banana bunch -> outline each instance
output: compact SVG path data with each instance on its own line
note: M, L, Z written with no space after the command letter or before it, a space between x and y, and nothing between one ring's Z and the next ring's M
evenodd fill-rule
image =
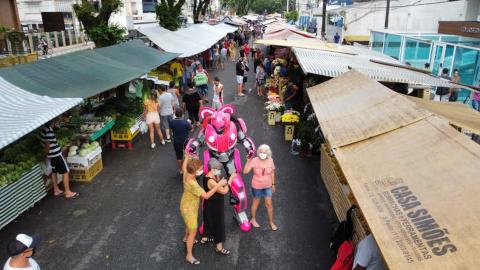
M281 119L282 123L286 123L290 124L297 123L299 122L300 118L299 116L291 113L286 113L282 115Z

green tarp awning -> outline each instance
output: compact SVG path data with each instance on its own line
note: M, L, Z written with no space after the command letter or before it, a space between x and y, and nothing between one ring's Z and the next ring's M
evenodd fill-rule
M77 52L34 62L0 69L0 76L9 82L23 89L39 95L52 97L85 98L90 97L128 82L177 57L178 54L159 51L149 47L139 40L134 40L117 45L93 50Z

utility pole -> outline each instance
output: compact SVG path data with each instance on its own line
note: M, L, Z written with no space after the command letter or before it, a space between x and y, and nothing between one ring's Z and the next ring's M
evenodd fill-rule
M386 11L385 20L385 24L384 28L387 29L388 29L389 22L389 18L390 4L390 0L387 0L386 5Z
M326 13L327 7L327 1L329 0L323 0L322 15L322 22L321 35L322 39L325 39L326 37L326 23L327 11Z

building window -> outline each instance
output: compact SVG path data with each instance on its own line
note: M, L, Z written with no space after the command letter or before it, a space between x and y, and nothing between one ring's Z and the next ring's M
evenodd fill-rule
M384 38L384 33L374 32L372 32L373 37L372 38L372 42L371 46L372 50L378 51L379 52L383 52Z
M385 34L385 39L384 54L388 55L398 60L399 59L401 42L401 36L393 34Z

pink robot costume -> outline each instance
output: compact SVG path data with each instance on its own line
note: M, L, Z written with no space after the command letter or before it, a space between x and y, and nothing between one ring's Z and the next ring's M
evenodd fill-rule
M185 151L190 154L197 156L201 147L205 146L208 148L203 152L204 162L204 172L208 173L208 162L211 157L218 159L223 165L228 177L237 172L237 176L232 182L230 186L231 193L230 202L233 206L234 217L237 221L242 231L248 231L252 228L246 213L247 205L247 199L245 186L241 177L242 168L239 148L236 147L237 143L242 144L246 151L248 157L253 157L256 149L252 139L246 136L247 128L243 119L234 117L235 111L234 105L226 104L216 111L209 107L202 107L199 113L202 123L202 127L195 139L189 140L186 146Z

